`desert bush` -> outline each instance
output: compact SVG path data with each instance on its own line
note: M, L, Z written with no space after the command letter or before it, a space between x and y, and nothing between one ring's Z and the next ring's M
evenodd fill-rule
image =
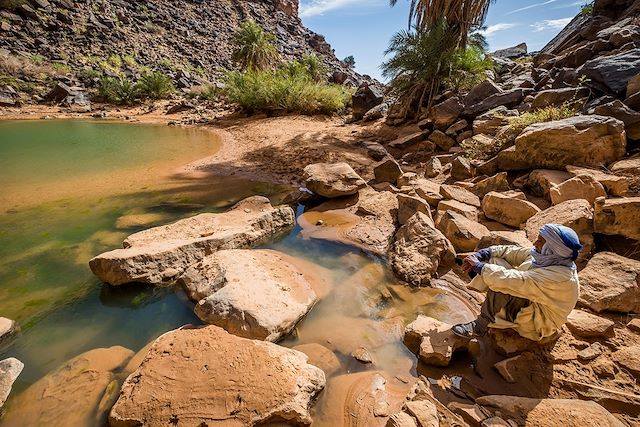
M162 99L166 98L173 93L175 89L171 78L160 72L150 72L143 75L138 83L140 92L141 95L152 99Z
M343 86L324 83L314 81L301 63L293 62L277 70L248 70L244 72L229 72L226 77L224 93L228 100L250 113L259 111L266 112L292 112L304 114L328 114L342 111L349 105L353 91Z
M315 54L306 54L300 62L305 67L308 74L313 80L317 82L321 82L326 81L327 77L327 73L328 69L320 57Z
M140 97L140 92L139 85L126 78L106 77L102 77L98 84L98 95L103 101L120 105L133 105Z
M214 85L210 84L201 85L193 86L190 91L188 95L191 99L192 98L209 101L216 101L221 97L222 90Z
M253 20L249 20L242 23L236 32L233 37L234 50L231 58L240 65L243 70L251 69L260 70L265 70L272 67L276 63L278 56L277 50L275 44L276 39L274 35L264 31L262 27Z
M32 78L44 79L55 74L55 70L50 66L44 63L44 59L40 60L36 56L36 62L32 58L28 58L10 55L4 56L0 55L0 74L31 79Z
M480 48L476 45L470 45L465 49L460 49L456 51L451 62L451 74L446 82L451 88L457 91L468 91L482 81L486 79L486 71L495 69L495 62Z

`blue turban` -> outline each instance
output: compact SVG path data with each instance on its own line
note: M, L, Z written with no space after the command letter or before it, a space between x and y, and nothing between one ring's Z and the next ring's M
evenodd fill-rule
M542 252L538 252L534 247L531 252L533 259L533 267L545 267L559 265L575 268L574 262L577 258L580 251L583 248L575 231L568 227L556 224L546 224L540 229L539 234L545 241Z

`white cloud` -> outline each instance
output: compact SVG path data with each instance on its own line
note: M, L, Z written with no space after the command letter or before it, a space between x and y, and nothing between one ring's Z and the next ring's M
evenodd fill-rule
M513 14L519 12L546 5L556 2L560 0L548 0L546 1L534 4L524 7L510 11L507 15Z
M563 29L567 24L573 20L573 17L564 18L553 20L546 20L537 22L531 25L534 32L553 31L558 31Z
M498 24L491 25L486 28L487 29L481 32L487 37L490 37L496 33L505 30L512 28L517 26L519 24L513 23L496 23Z
M374 5L378 5L379 1L363 0L310 0L301 2L300 7L300 17L309 17L323 14L335 10L341 9L352 6L358 5L363 8L365 4L369 6Z

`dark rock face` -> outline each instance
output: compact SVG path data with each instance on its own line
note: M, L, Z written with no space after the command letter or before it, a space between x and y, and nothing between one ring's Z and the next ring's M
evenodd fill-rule
M205 77L213 82L220 79L222 70L235 68L231 59L233 34L241 22L252 19L275 36L279 54L286 60L298 59L307 54L317 52L333 72L344 73L357 84L363 79L336 58L330 46L323 37L305 28L298 17L298 0L250 0L238 2L145 0L137 1L105 0L87 2L59 1L34 2L12 13L3 9L0 21L4 24L0 41L0 49L40 55L50 60L69 58L68 65L75 70L86 68L102 71L98 62L108 60L113 54L132 59L139 65L151 67L170 75L179 81L179 70L201 70ZM196 76L184 79L187 87L193 84ZM136 69L128 70L135 75Z
M596 58L587 62L576 71L579 75L585 75L597 82L601 83L614 93L623 93L627 88L629 81L635 76L640 73L640 49L633 49L622 53L606 56Z
M491 55L495 57L512 59L521 57L527 55L528 51L528 47L527 47L526 43L522 43L515 46L495 51Z
M375 86L367 83L363 83L352 97L353 117L358 120L362 119L369 110L381 104L384 96L381 90Z

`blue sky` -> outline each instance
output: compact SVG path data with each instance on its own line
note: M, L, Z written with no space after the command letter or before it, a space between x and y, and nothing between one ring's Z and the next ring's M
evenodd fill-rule
M325 36L341 59L349 55L355 56L357 71L381 79L379 65L384 59L383 54L393 33L399 30L407 28L408 0L399 0L395 8L390 8L388 0L300 0L300 15L305 25L312 30ZM492 51L524 42L528 44L530 51L539 50L561 30L579 11L581 7L588 0L497 0L490 8L489 15L486 22L487 30L486 34Z

